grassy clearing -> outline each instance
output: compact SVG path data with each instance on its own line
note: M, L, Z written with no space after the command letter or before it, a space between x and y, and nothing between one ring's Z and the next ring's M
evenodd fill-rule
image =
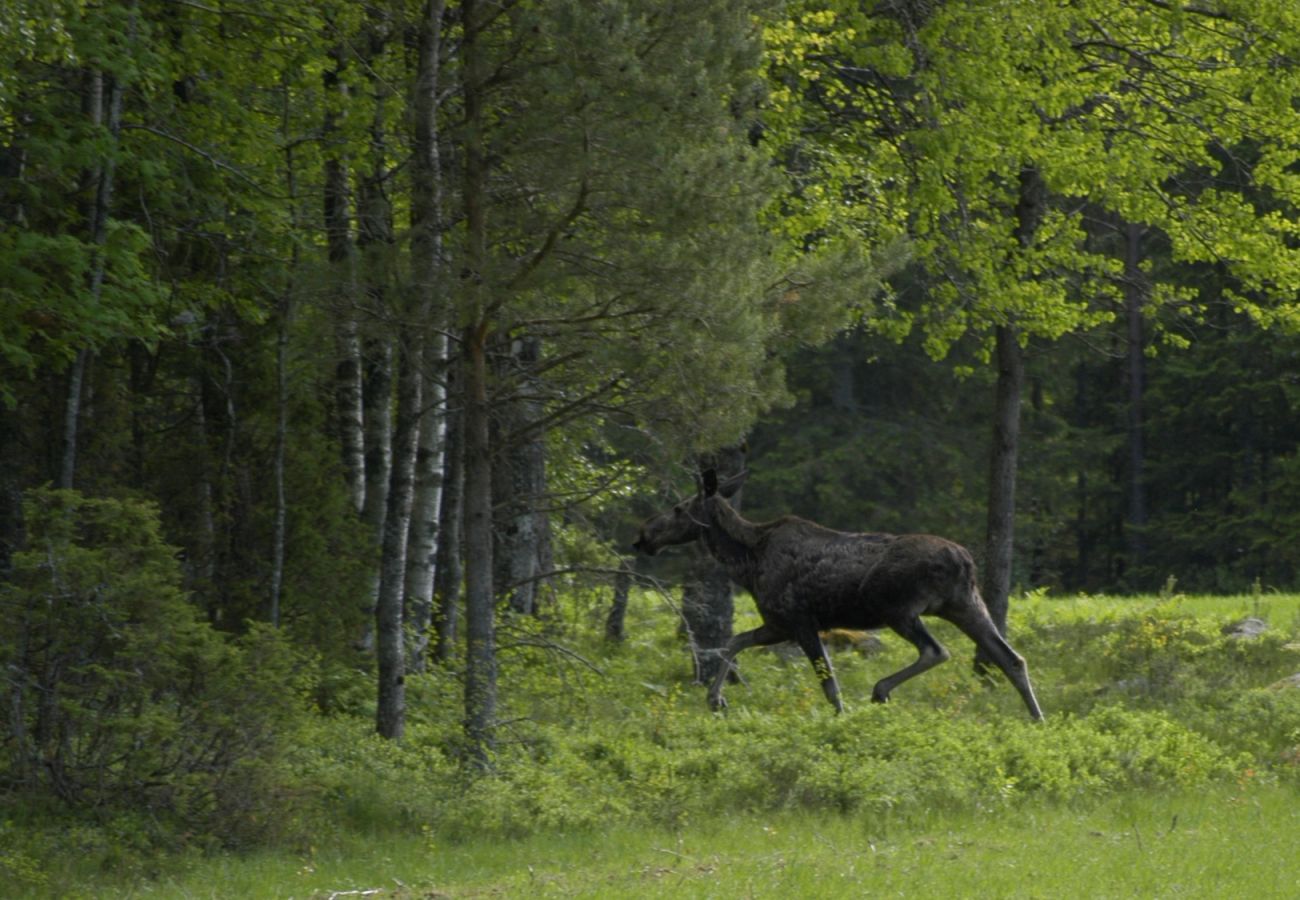
M335 686L337 713L301 722L288 755L261 778L274 801L252 806L239 846L121 812L95 821L46 819L13 806L0 812L0 892L14 897L344 897L343 891L384 890L372 896L929 896L1034 897L1099 896L1300 896L1292 843L1300 825L1300 691L1271 687L1300 668L1300 597L1275 595L1226 598L1023 597L1013 606L1012 641L1028 659L1048 721L1035 726L1007 683L985 684L970 671L970 642L938 622L934 633L954 651L953 662L906 683L884 707L867 703L874 680L910 661L915 651L891 636L874 655L839 651L834 660L850 710L833 716L804 660L756 650L741 658L746 683L729 687L731 710L723 717L708 712L701 689L685 683L689 667L669 610L647 594L631 610L628 643L612 647L599 639L602 606L570 604L572 620L503 636L503 740L494 775L472 778L456 764L460 695L453 673L410 678L408 738L398 746L372 736L369 679ZM1270 631L1248 642L1222 635L1221 625L1246 614L1268 619Z
M389 898L444 897L815 897L880 896L1079 897L1292 897L1300 895L1300 860L1293 851L1300 815L1293 788L1275 785L1253 785L1161 794L1141 793L1083 805L1032 804L1000 813L953 812L900 819L784 812L765 816L729 816L675 830L624 826L598 832L540 834L517 840L444 844L428 836L361 841L295 858L281 854L196 860L145 885L116 889L102 882L86 896L205 898L341 897L348 891Z

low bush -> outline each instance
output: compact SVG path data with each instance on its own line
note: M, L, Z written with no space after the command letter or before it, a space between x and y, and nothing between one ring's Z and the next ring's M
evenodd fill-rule
M156 508L132 500L90 499L70 491L28 491L25 506L26 547L13 555L7 579L0 583L0 667L5 673L1 710L5 740L0 755L0 793L10 804L76 811L94 821L118 821L124 815L165 844L197 838L228 844L249 844L264 839L285 805L276 764L302 718L310 667L299 652L270 628L254 626L238 639L217 633L201 619L182 591L175 551L161 540Z

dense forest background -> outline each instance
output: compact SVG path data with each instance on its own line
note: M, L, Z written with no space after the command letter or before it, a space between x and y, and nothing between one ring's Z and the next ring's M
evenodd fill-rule
M1219 592L1298 587L1300 275L1300 15L1288 0L1009 2L942 0L754 2L635 0L393 0L353 3L38 0L0 4L0 649L5 668L3 788L94 796L148 704L170 691L216 691L207 710L248 697L211 674L255 665L265 697L307 668L366 673L381 735L403 736L407 675L443 666L459 690L467 757L486 763L497 736L498 631L563 615L575 597L616 597L619 573L687 583L681 613L698 645L716 647L730 629L731 590L701 558L637 569L628 551L639 518L689 491L700 464L751 470L742 509L757 518L795 512L841 529L936 532L970 545L985 572L984 594L1002 621L1015 588L1124 593L1167 586ZM215 770L219 765L163 727L178 748L166 771ZM322 676L313 703L341 704ZM230 762L256 742L224 748Z

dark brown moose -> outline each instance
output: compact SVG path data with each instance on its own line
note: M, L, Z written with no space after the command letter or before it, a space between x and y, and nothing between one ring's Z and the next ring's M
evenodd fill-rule
M708 692L710 706L725 709L722 687L736 655L746 648L794 640L814 666L826 696L839 712L844 711L839 687L819 632L832 628L865 629L890 628L918 648L918 660L875 683L871 700L884 703L899 684L949 659L950 654L925 628L920 616L935 616L954 623L1013 682L1034 720L1043 718L1022 657L999 635L976 586L974 561L967 550L954 542L927 534L841 533L791 515L761 524L746 520L726 502L744 480L746 472L719 485L714 470L704 472L699 493L644 523L634 549L652 555L665 546L687 543L702 537L712 555L725 567L731 579L751 593L764 624L734 636L723 651L723 663Z

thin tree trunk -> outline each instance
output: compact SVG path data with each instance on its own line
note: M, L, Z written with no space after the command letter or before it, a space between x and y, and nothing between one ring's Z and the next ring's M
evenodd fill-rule
M466 232L466 283L469 294L472 324L465 329L462 347L464 358L464 452L465 460L464 513L466 624L467 652L464 693L464 728L471 762L483 768L489 765L494 744L497 686L494 623L491 456L486 351L490 328L488 317L487 196L488 164L484 134L485 119L484 94L488 73L484 49L480 44L484 15L479 0L466 0L462 3L463 141L464 176L462 195Z
M192 466L192 470L197 498L196 540L188 565L191 572L191 589L214 623L219 619L220 613L215 595L216 557L215 492L213 483L205 385L206 378L200 374L194 380L193 418L197 453Z
M1009 326L999 326L995 335L997 375L992 446L991 450L983 591L984 600L999 631L1005 635L1013 564L1015 499L1021 396L1023 385L1023 354L1014 329Z
M1124 290L1127 333L1127 414L1128 488L1127 519L1125 533L1128 556L1126 571L1131 579L1145 556L1145 528L1148 518L1145 471L1144 413L1145 361L1144 332L1142 317L1145 300L1144 277L1140 267L1143 226L1127 222L1125 229L1125 245Z
M733 635L734 605L733 587L725 569L701 544L696 547L694 559L683 590L682 614L692 652L694 684L712 684L722 661L721 653ZM747 448L741 443L701 457L699 463L701 469L714 468L721 482L745 471ZM737 510L741 508L742 491L737 491L728 501Z
M468 355L465 376L466 399L464 429L465 439L464 535L466 558L465 575L467 655L465 681L465 731L470 747L471 760L480 766L487 767L493 749L497 692L494 620L492 521L492 496L486 352L486 326L467 330L464 346Z
M409 615L409 635L408 660L411 672L424 672L433 616L437 531L443 492L445 440L445 385L442 380L442 371L445 367L446 339L444 335L425 350L432 359L425 360L424 408L419 427L419 442L415 470L415 490L408 543L405 592Z
M356 316L357 291L355 250L350 216L349 167L340 146L343 141L333 112L326 112L322 126L323 144L326 154L324 165L323 208L327 256L335 283L335 348L336 360L334 393L344 476L353 509L361 515L365 502L365 450L362 352ZM347 98L347 85L340 80L344 69L345 50L338 48L331 53L336 65L324 73L324 86L328 95L337 94L341 102Z
M281 599L286 551L287 496L285 482L286 451L288 438L288 380L287 376L289 333L289 322L292 302L287 289L280 302L276 355L276 433L273 466L273 478L275 493L275 505L272 544L272 561L268 618L273 627L280 627Z
M434 592L435 603L434 626L436 635L433 658L441 662L450 662L454 656L459 624L459 605L463 576L462 553L464 478L463 391L459 365L451 365L448 371L448 408L445 435L443 490L439 521Z
M634 563L625 559L620 562L619 568L614 580L612 601L605 625L605 640L613 642L622 642L626 639L625 622L633 573Z
M381 533L393 455L392 442L392 397L393 387L392 370L393 350L392 343L388 339L377 338L364 343L362 400L364 409L365 477L365 504L362 511L362 519L373 539L377 541Z
M406 578L406 594L409 611L409 664L412 671L424 671L433 613L437 529L443 489L446 413L446 381L448 343L443 321L439 321L424 351L424 410L421 422L415 503L411 519ZM429 312L435 308L439 281L445 270L442 242L442 169L440 161L438 125L438 80L441 51L442 22L445 0L425 0L418 28L418 53L412 102L413 142L411 204L411 268L418 305Z
M74 485L74 479L77 457L77 444L81 413L81 404L85 374L90 354L89 350L83 348L77 352L69 372L63 420L62 449L57 487L70 490Z
M361 345L355 319L349 314L340 317L335 330L335 351L336 357L334 393L344 477L351 507L360 517L365 505L365 451Z
M381 556L393 461L392 382L392 343L384 339L365 341L363 393L365 457L365 500L361 516L364 533ZM381 576L378 565L372 579L368 601L364 608L366 625L358 645L359 649L370 651L374 645L373 623Z
M382 737L399 740L404 733L405 710L404 688L405 674L404 618L403 614L407 545L414 494L415 463L418 445L422 395L422 342L417 328L405 329L399 343L399 364L397 418L393 433L393 461L383 533L379 587L375 610L377 642L378 689L377 730Z
M273 466L273 480L275 488L275 506L272 545L272 559L268 618L273 627L280 627L283 584L287 542L287 497L285 481L288 434L288 353L293 302L294 280L297 276L300 259L296 241L292 251L287 283L282 290L278 306L276 358L276 435ZM286 179L293 226L298 230L296 171L292 145L287 143L285 154ZM287 129L288 121L288 95L286 90L286 108L281 121Z
M405 582L423 399L424 331L428 323L428 297L395 290L393 269L396 239L392 206L386 193L388 156L385 100L392 90L369 63L381 53L390 32L381 6L366 6L369 23L361 42L374 103L371 127L369 171L358 187L358 247L361 251L367 300L373 310L396 328L397 381L396 386L396 415L391 428L391 456L380 537L380 560L375 607L376 655L378 673L377 730L381 736L396 740L403 736L405 721ZM386 399L377 398L374 407L389 407ZM367 396L367 413L373 407ZM372 462L367 458L367 477Z
M84 108L93 125L106 127L109 137L111 150L99 163L95 181L94 200L88 215L88 228L91 244L95 248L88 286L92 304L99 305L106 267L105 251L109 218L114 190L115 161L113 155L120 132L123 91L120 79L95 71L90 73ZM92 351L83 347L76 355L69 373L63 424L63 440L58 487L70 489L74 484L85 375Z
M405 307L393 290L393 248L396 240L391 205L384 190L387 172L382 96L388 89L380 85L372 67L367 66L376 93L374 118L371 124L370 172L357 180L357 247L361 260L365 300L370 311L391 325L399 343L406 348L410 334L420 320L403 315L391 316L391 310ZM366 418L366 506L363 515L375 540L380 543L385 530L384 514L392 505L387 501L388 485L395 482L390 471L397 453L393 445L395 428L392 421L392 369L394 349L392 338L386 334L363 342L364 364L363 400ZM366 51L372 56L380 51L372 43ZM404 363L413 358L407 353L398 363Z
M1010 590L1013 570L1015 501L1021 401L1024 377L1024 361L1017 331L1012 323L1002 323L995 330L995 362L997 369L993 431L991 451L983 588L983 597L998 630L1005 635ZM1032 247L1045 210L1046 194L1041 174L1035 167L1026 164L1019 173L1019 195L1015 209L1016 219L1015 236L1021 252ZM976 666L987 668L983 654L976 653Z
M493 484L495 495L494 552L496 595L507 597L510 608L516 613L530 615L537 611L537 599L548 541L549 516L538 508L546 492L545 451L542 431L534 426L541 419L542 410L532 372L540 361L541 341L535 338L525 338L516 342L502 363L500 383L509 387L514 397L496 406L494 419L497 435Z
M1084 591L1090 588L1092 541L1089 531L1089 495L1088 462L1086 458L1078 460L1075 487L1077 509L1075 519L1076 569L1074 591ZM1087 368L1081 361L1075 368L1075 400L1074 425L1082 431L1087 425L1087 389L1088 375Z
M21 428L16 414L0 402L0 584L7 580L10 572L12 554L20 547L23 541L22 502L20 443L19 439Z

